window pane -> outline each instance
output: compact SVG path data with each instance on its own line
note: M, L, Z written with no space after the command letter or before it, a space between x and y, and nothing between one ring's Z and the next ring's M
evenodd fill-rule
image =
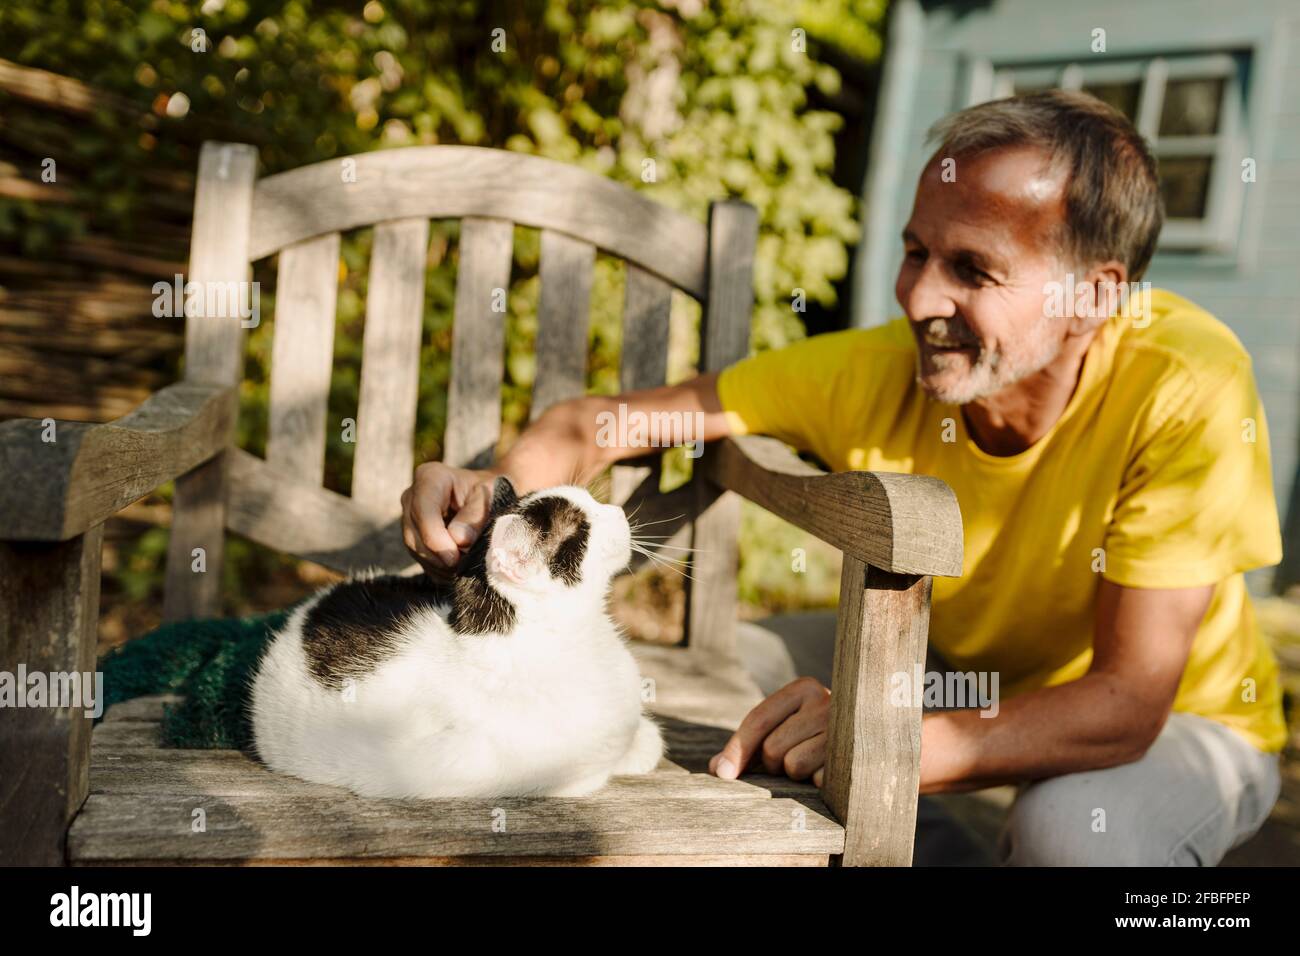
M1218 131L1219 115L1225 80L1217 79L1174 80L1167 83L1158 132L1158 136L1201 135L1213 135Z
M1158 160L1161 193L1165 203L1167 217L1173 219L1204 219L1213 158L1207 157L1165 157Z
M1092 95L1102 100L1122 113L1131 120L1135 121L1140 93L1140 82L1135 80L1130 82L1095 84L1084 84L1083 91Z

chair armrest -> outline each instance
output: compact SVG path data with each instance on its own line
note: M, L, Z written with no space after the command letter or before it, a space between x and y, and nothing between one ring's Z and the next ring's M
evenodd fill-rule
M761 436L740 436L722 439L702 459L708 478L720 487L735 492L867 564L892 573L949 576L960 576L963 558L962 518L954 492L941 480L926 476L858 471L826 473L801 460L777 439Z
M99 524L135 500L220 453L231 441L236 415L234 388L178 383L158 391L131 413L110 423L53 422L53 441L46 440L51 432L40 419L22 419L0 423L0 540L59 541L69 539Z

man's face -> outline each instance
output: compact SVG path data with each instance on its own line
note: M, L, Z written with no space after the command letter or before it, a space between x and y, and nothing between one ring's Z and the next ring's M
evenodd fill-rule
M1067 268L1058 259L1052 231L1063 222L1065 175L1047 167L1045 154L1035 148L1008 148L952 161L946 176L942 156L932 160L920 177L911 217L904 231L905 256L896 281L896 297L909 319L918 344L918 382L935 400L962 405L994 394L1042 370L1060 354L1068 323L1046 315L1044 284L1063 280Z

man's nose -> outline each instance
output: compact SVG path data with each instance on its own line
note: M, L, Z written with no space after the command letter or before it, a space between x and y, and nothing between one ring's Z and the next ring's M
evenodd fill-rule
M931 260L922 266L910 288L905 289L903 299L900 303L911 320L915 322L925 321L935 318L948 318L956 315L957 308L941 269Z

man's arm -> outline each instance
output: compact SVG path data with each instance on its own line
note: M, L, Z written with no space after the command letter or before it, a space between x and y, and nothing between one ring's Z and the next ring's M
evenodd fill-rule
M507 476L520 494L562 484L586 484L614 462L649 454L650 448L609 445L602 447L597 440L602 411L617 416L620 403L625 405L628 417L658 413L702 414L703 436L691 436L712 442L730 433L717 393L717 373L708 373L682 383L610 396L587 396L556 404L539 416L497 463L483 470L456 468L432 461L417 466L411 487L402 495L404 540L408 548L430 574L445 575L457 564L461 552L469 548L488 517L493 482L498 475Z
M1213 586L1154 590L1123 587L1103 580L1099 589L1093 658L1089 672L1077 680L1020 695L1001 705L997 717L984 718L977 709L931 713L922 718L921 793L970 790L1116 765L1138 760L1159 734L1171 709L1195 634L1212 597ZM810 678L801 678L771 696L751 711L724 749L710 761L710 770L723 777L736 777L735 768L760 763L769 772L821 783L830 692Z
M1102 580L1099 590L1093 658L1089 671L1078 680L1020 695L1002 705L997 718L981 718L978 711L937 712L923 719L921 774L922 793L967 790L1123 764L1140 759L1159 734L1172 707L1196 631L1209 605L1214 586L1179 589L1133 589Z

